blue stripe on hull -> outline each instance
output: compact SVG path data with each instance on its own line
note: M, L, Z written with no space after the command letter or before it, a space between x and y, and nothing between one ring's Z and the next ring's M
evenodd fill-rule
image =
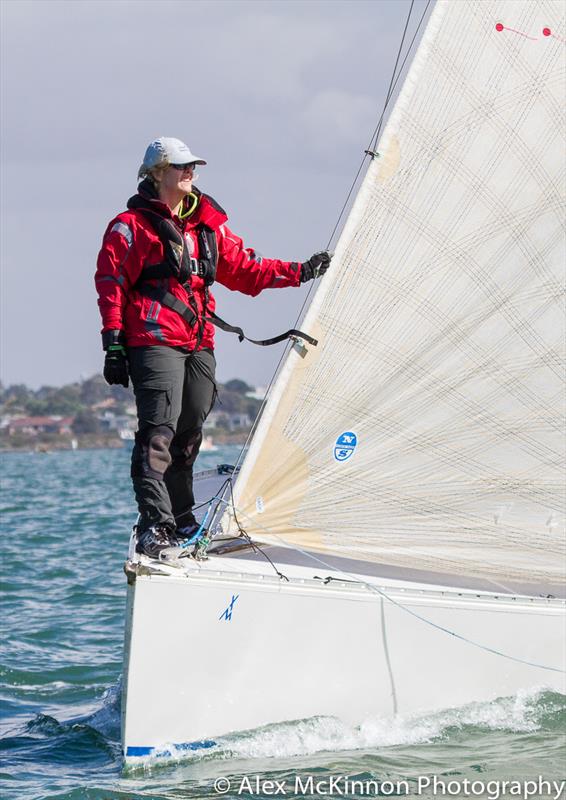
M150 755L153 753L161 751L162 748L150 746L146 747L140 746L128 746L126 750L125 757L138 757ZM173 747L177 750L194 750L211 748L216 745L216 742L212 740L203 740L193 742L178 744L174 744Z

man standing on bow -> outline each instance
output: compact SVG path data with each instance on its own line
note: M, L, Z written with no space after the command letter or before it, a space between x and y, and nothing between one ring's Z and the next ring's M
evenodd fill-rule
M229 288L255 297L264 289L297 286L327 272L331 256L324 251L301 263L262 258L227 227L227 215L214 199L194 187L196 165L207 164L179 139L162 137L150 143L138 173L138 192L127 202L127 210L113 219L107 227L98 259L95 280L103 325L102 340L105 353L104 377L109 384L127 385L131 376L137 404L138 429L133 450L131 475L139 512L137 551L151 557L189 537L198 528L193 512L193 467L202 439L202 426L215 400L214 329L209 317L214 316L215 301L210 288L215 280Z

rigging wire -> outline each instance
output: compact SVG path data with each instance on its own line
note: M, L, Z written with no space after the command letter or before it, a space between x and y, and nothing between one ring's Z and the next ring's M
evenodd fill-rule
M198 509L208 505L207 511L196 533L181 543L180 547L186 548L188 545L196 543L201 537L203 529L206 536L206 524L210 511L215 500L218 500L211 517L211 521L208 527L211 542L215 535L214 524L221 504L225 507L231 504L236 525L240 536L246 540L254 552L260 553L269 563L279 578L288 581L288 577L282 573L264 550L255 542L251 538L247 533L241 524L237 516L233 490L233 477L229 476L222 484L216 493L211 499L196 506L193 508ZM230 500L225 500L224 495L228 487L230 495Z
M409 24L415 0L411 0L409 9L385 101L378 121L350 188L328 241L326 249L330 248L333 239L358 180L367 156L372 149L373 141L378 139L384 117L395 88L413 47L414 43L432 0L428 0L425 7L397 74L396 72ZM236 460L235 469L241 464L246 449L254 434L268 399L274 383L279 374L282 363L293 345L288 341L281 354L266 390L262 403L246 439ZM312 281L306 293L302 304L299 310L294 327L298 326L311 295L314 287L314 281Z
M229 479L229 484L232 509L235 521L239 532L242 537L245 538L254 551L259 553L264 556L269 563L270 563L278 577L288 582L289 580L287 576L280 572L273 561L261 547L251 539L251 538L240 523L237 515L233 492L232 479Z
M370 591L379 595L398 608L422 622L434 628L455 638L480 649L503 658L537 668L562 674L566 674L566 670L530 661L517 657L470 639L459 633L436 623L409 608L393 598L386 592L374 584L363 580L351 573L331 565L320 558L294 544L290 543L256 520L253 520L240 508L239 513L246 517L263 529L268 534L278 540L285 546L296 551L331 570L347 577Z
M370 148L375 137L375 145L376 147L385 111L391 98L393 90L396 84L396 73L403 46L414 4L414 0L411 0L410 6L397 55L390 82L387 92L383 111L379 119L377 127L370 141Z
M198 541L206 537L207 529L207 524L209 515L215 500L217 501L211 520L208 530L212 529L213 524L219 508L221 504L227 505L227 501L222 500L227 484L232 480L228 477L222 484L220 488L211 499L194 507L194 509L199 509L207 505L208 507L206 512L197 530L180 543L180 548L188 548L189 545L198 543Z
M366 159L368 155L373 159L372 154L376 149L383 120L393 93L401 75L414 43L428 10L431 0L427 0L427 3L416 28L400 68L396 76L394 69L382 111L371 137L355 177L353 181L329 240L328 247L329 247L335 234L353 192ZM399 49L395 66L397 66L404 39L408 25L413 5L412 1L407 19L403 36Z
M319 563L329 569L343 575L369 590L420 621L459 640L492 654L512 661L548 671L564 673L565 670L522 659L470 639L425 617L396 600L377 586L339 568L334 567L323 560L293 544L289 543L256 520L256 524L284 545ZM382 112L346 198L328 242L327 250L331 244L360 175L367 155L373 158L387 109L430 4L431 0L427 0L426 5L400 67L397 71L415 0L411 0L410 6ZM229 487L233 516L240 535L245 538L254 550L261 553L269 562L279 577L288 580L277 568L269 556L253 541L238 519L238 513L250 519L242 509L236 509L233 491L233 482L231 477L227 482ZM283 361L292 345L288 343L282 353L268 386L258 413L247 438L238 456L236 467L240 464L245 450L255 430ZM298 325L313 289L312 283L306 294L295 324ZM221 490L223 494L226 489L226 481ZM217 509L222 501L227 505L227 501L220 500Z
M411 0L410 6L394 66L382 111L375 129L370 138L369 143L360 164L330 237L327 248L329 247L333 239L358 180L360 174L368 154L373 159L372 151L376 149L380 128L394 88L397 82L399 75L396 78L396 72L415 0ZM402 70L415 38L414 36L410 45L400 70L399 74ZM372 144L375 137L375 145Z

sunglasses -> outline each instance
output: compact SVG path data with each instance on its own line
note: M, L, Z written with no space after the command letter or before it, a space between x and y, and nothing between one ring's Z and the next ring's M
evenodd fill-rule
M194 172L196 170L197 164L194 162L188 162L190 163L182 164L170 164L170 166L179 171L186 171L190 169Z

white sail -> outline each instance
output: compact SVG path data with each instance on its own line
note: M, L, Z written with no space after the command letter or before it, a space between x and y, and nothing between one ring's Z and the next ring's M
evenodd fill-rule
M329 272L323 279L302 327L320 342L303 357L293 349L274 387L236 486L236 505L242 525L256 538L364 560L447 573L550 585L564 580L564 447L562 433L564 406L564 224L565 6L561 0L439 0L344 230Z

